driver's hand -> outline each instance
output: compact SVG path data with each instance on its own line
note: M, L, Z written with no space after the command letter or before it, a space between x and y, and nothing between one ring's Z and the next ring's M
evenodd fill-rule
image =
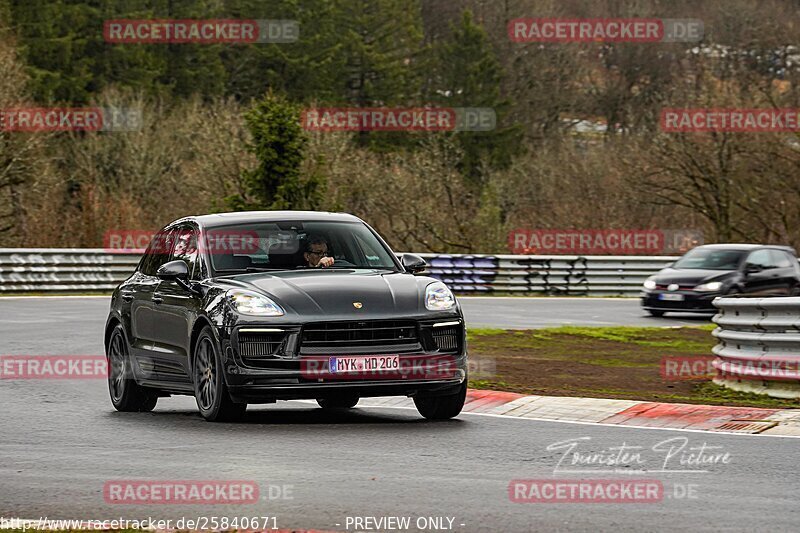
M333 265L335 261L333 257L324 257L319 260L317 266L323 268L329 267Z

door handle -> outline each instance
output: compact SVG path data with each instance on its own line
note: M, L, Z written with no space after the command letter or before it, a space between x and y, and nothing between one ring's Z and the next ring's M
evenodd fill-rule
M133 300L134 296L132 292L130 292L124 291L126 292L121 292L121 297L124 301L129 302Z
M159 304L163 302L163 298L160 294L156 293L155 293L152 298L152 302Z

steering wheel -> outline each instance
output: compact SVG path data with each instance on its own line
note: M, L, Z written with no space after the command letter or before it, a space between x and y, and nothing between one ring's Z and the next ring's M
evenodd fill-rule
M334 258L334 262L332 266L337 267L356 267L356 265L346 260L342 259Z

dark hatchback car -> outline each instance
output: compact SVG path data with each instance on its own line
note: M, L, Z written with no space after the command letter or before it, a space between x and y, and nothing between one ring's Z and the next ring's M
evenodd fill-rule
M794 249L789 247L745 244L718 244L695 247L678 260L645 281L641 301L643 308L654 316L663 316L665 312L715 312L716 308L711 304L715 297L726 295L763 296L792 296L800 294L800 267Z
M350 408L362 397L403 395L412 397L421 415L432 420L456 417L465 402L467 379L465 326L460 306L449 289L441 282L421 274L426 265L422 258L407 253L398 259L381 237L362 220L347 214L285 211L217 214L183 218L168 225L155 236L134 273L114 291L104 338L109 365L109 391L114 408L121 411L149 411L155 407L158 398L175 394L194 395L202 416L213 421L240 417L248 403L270 403L280 399L315 399L324 408Z

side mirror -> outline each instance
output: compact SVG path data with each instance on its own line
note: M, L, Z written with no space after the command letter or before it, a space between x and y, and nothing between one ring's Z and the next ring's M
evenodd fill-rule
M419 256L412 254L404 254L401 259L401 263L406 271L415 274L423 271L427 267L427 263L424 259Z
M174 280L184 281L188 280L189 274L188 267L183 260L176 260L165 263L158 268L156 274L158 278L165 281Z
M759 265L749 263L745 265L745 274L752 274L760 272L764 269Z

